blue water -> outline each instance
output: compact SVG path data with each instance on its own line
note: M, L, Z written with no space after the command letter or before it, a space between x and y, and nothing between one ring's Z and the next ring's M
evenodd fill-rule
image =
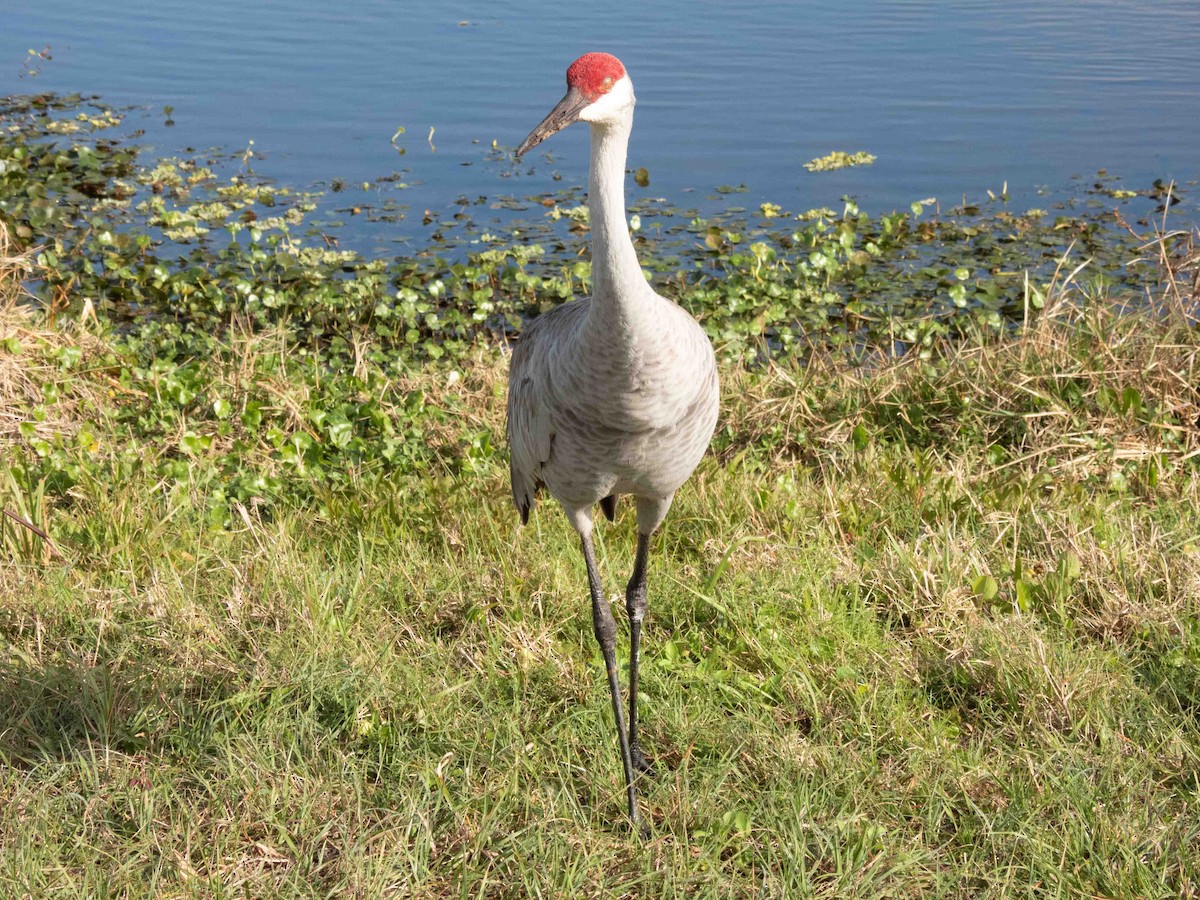
M773 201L792 211L834 204L847 193L877 212L933 196L946 206L1007 188L1022 210L1076 189L1103 167L1130 188L1147 188L1155 178L1193 184L1200 176L1200 4L1183 0L890 2L740 3L681 0L592 4L491 2L415 3L296 0L287 4L161 0L4 0L0 49L0 94L47 91L95 93L112 103L145 107L128 121L147 130L143 140L163 154L219 146L240 150L253 140L258 173L300 187L341 178L351 186L399 171L409 185L394 196L416 212L397 224L351 223L351 230L415 234L422 210L450 211L460 196L525 195L584 182L588 134L578 125L539 148L528 165L487 158L491 142L515 146L562 93L565 66L587 49L606 49L624 60L640 97L629 165L649 169L650 186L629 193L702 209ZM867 150L879 158L873 166L822 174L806 173L803 162L833 150ZM26 51L49 45L51 59L25 67ZM740 183L748 192L717 197L714 187ZM164 105L174 106L174 128L163 126Z

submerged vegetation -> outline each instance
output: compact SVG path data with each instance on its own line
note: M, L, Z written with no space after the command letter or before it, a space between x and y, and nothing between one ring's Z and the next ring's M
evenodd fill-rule
M869 215L852 203L796 214L775 206L702 218L650 204L636 210L641 258L658 286L696 314L719 348L725 401L714 451L682 492L651 574L644 698L646 741L661 774L641 789L654 837L630 842L582 583L564 519L550 504L521 532L509 504L502 439L505 344L532 314L587 289L586 212L579 192L510 201L513 219L421 218L421 247L401 259L370 259L338 246L317 197L258 181L244 158L151 160L114 135L119 114L74 98L10 99L0 121L0 878L12 895L245 896L1187 896L1200 892L1200 260L1195 238L1136 222L1174 199L1161 185L1135 194L1104 177L1074 209L1010 211L1007 204ZM624 510L600 556L611 581L631 567L633 518Z

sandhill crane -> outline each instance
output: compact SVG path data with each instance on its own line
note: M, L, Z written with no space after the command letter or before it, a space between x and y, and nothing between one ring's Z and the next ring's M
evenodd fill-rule
M634 774L653 771L639 746L637 707L641 628L646 609L646 573L650 539L668 512L675 492L691 474L710 443L718 412L718 379L713 349L704 331L687 311L653 291L639 266L625 216L624 185L626 156L635 103L632 84L620 60L606 53L587 53L567 68L567 94L517 148L518 157L575 120L592 126L588 199L592 244L592 296L561 305L535 319L521 335L511 359L507 417L512 493L523 524L542 485L561 505L580 538L589 581L595 635L603 653L625 775L629 815L636 830L640 826ZM616 624L598 572L592 540L593 511L597 502L611 522L619 495L632 495L636 501L638 537L634 570L625 592L631 639L628 733L623 716L615 654Z

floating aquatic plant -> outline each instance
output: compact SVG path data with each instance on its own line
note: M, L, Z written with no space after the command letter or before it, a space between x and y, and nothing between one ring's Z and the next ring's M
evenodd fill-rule
M864 151L849 154L843 151L834 151L824 156L816 158L803 165L809 172L822 172L863 165L870 165L876 160L875 156Z

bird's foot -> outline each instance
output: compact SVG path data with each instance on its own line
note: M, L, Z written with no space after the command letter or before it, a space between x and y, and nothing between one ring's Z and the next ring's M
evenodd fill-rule
M654 767L646 757L638 744L635 742L630 745L631 760L634 769L641 775L652 777L656 774Z

